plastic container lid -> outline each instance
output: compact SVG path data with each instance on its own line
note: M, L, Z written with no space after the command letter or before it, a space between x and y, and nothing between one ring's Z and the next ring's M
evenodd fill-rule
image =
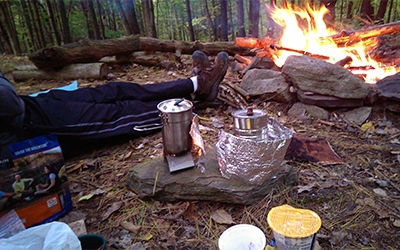
M296 238L300 238L307 237L316 233L320 229L321 225L321 220L318 214L310 210L306 209L298 209L293 207L289 205L283 205L276 207L272 208L268 214L267 221L270 227L273 231L278 233L287 237Z
M181 98L182 99L171 99L160 102L157 106L158 110L165 113L178 113L190 110L193 106L192 102L189 101L185 99Z

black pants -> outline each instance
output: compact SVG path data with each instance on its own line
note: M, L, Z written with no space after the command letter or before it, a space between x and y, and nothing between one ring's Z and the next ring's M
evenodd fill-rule
M23 96L26 106L25 129L32 134L56 133L64 152L70 148L75 149L80 146L86 145L81 143L96 144L100 141L118 139L129 139L146 135L155 131L140 132L133 129L134 126L155 123L160 123L159 112L156 105L164 100L174 98L190 98L190 94L193 93L193 83L189 78L175 81L141 85L127 82L113 82L93 88L83 88L73 91L54 90L34 97Z

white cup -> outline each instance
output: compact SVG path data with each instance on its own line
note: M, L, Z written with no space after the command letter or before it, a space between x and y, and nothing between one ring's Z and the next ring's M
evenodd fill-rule
M262 230L255 226L248 224L239 224L229 228L222 233L218 241L219 250L264 250L266 245L266 239L265 235Z

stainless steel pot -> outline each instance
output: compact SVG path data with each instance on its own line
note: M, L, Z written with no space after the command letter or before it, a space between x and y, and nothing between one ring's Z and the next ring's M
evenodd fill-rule
M265 137L267 130L268 119L268 115L266 111L249 107L247 110L238 110L233 112L234 131L236 136L243 137L249 139L261 140Z
M193 103L185 99L181 98L182 99L171 99L160 102L157 107L160 112L160 117L163 124L150 124L142 126L138 126L134 127L135 130L140 131L150 130L160 128L162 128L163 143L164 149L167 153L172 154L179 154L191 150L192 144L192 139L190 135L190 131L193 115L192 113Z

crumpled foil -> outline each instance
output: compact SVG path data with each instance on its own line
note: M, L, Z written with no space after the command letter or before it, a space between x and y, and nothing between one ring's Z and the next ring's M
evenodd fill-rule
M194 159L196 163L195 166L203 173L205 173L205 166L203 161L205 154L206 154L204 141L201 135L199 127L199 120L197 115L193 113L193 117L189 134L190 134L193 142L191 152L192 150L192 156L194 153Z
M272 118L270 118L266 129L260 140L256 140L239 137L226 132L222 130L219 131L219 140L216 145L219 168L222 176L228 179L235 176L255 184L262 184L267 177L272 177L278 173L283 169L282 164L288 147L293 135L293 131L287 128Z

